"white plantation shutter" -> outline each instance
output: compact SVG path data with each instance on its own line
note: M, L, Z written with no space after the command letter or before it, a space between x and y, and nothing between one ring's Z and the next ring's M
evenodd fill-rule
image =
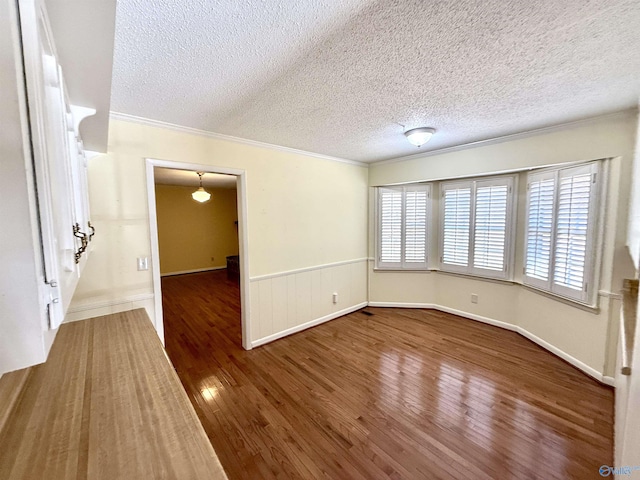
M378 187L378 245L377 268L418 269L427 268L428 225L430 206L430 185L425 184L397 187Z
M534 285L543 286L549 283L549 270L551 262L551 254L552 238L554 227L555 172L545 172L529 175L527 206L527 220L525 254L525 275L529 277Z
M505 278L509 277L511 260L510 247L513 229L512 214L514 176L502 176L486 179L441 183L442 198L441 217L441 270L497 278Z
M493 182L476 182L473 265L477 269L484 269L502 272L506 270L506 246L508 227L509 196L511 185L501 179Z
M401 266L402 244L402 191L388 188L379 188L378 193L379 197L380 227L380 245L379 262L383 264Z
M588 288L594 276L595 226L597 218L597 175L599 167L598 161L589 164L529 175L527 202L526 254L524 276L524 283L585 303L593 300L592 289Z
M441 263L453 266L466 267L468 263L471 214L471 186L468 182L462 185L456 184L449 184L443 185L443 195L442 200L443 204L442 227L443 236L442 247Z
M424 188L406 187L405 194L405 243L404 260L406 265L426 266L427 252L427 205L428 193Z
M554 288L558 293L580 297L585 297L586 289L587 269L590 265L591 256L587 256L592 243L589 229L595 217L596 204L593 200L595 197L596 163L578 167L560 170L558 176L558 190L557 197L558 201L556 227L555 258L553 272L553 280Z

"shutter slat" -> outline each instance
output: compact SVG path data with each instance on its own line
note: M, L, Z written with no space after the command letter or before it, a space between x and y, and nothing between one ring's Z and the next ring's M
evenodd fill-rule
M444 190L444 213L442 221L443 229L443 242L442 263L460 266L467 266L469 254L470 219L471 207L471 187L462 187L460 188L452 188Z
M530 182L527 201L528 213L528 222L526 234L526 248L525 275L544 281L549 280L549 268L550 264L553 224L553 216L555 180L554 178Z
M427 191L407 191L405 199L406 210L405 215L405 256L404 261L408 264L424 264L426 261L426 240L427 202Z
M427 266L427 225L429 206L429 186L424 184L419 186L395 187L382 187L378 188L379 216L379 252L378 263L382 266L397 268L418 268Z
M380 189L379 193L380 199L380 228L381 232L380 245L380 262L385 263L398 263L401 261L402 209L402 192L398 190L384 189Z
M505 270L505 245L507 232L508 184L503 185L479 186L476 190L474 250L474 267L484 269L500 271Z
M586 173L562 177L559 183L557 232L555 253L555 263L553 280L554 284L576 290L582 291L584 286L584 276L586 263L587 231L590 209L591 187L591 173Z

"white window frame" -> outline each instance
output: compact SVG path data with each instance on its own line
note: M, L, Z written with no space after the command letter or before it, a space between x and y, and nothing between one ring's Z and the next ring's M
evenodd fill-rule
M578 165L556 168L536 170L528 173L527 178L526 213L526 222L523 249L523 284L591 307L595 305L595 294L598 290L600 249L602 242L602 233L600 228L604 209L601 200L603 198L604 170L602 161L598 160ZM571 176L581 174L588 173L592 175L592 187L590 191L583 282L582 291L554 283L554 276L556 261L556 254L559 200L560 179L564 176ZM530 201L530 185L539 179L554 179L552 228L549 263L546 280L527 275L527 267L528 253L527 248L529 227Z
M376 187L376 247L375 268L382 270L429 270L429 251L431 242L432 218L432 195L431 197L432 186L429 182L422 184L414 184L398 186L384 186ZM406 239L405 235L406 225L406 193L411 191L423 191L427 193L426 208L425 231L425 258L424 262L406 262L405 255L405 247ZM382 196L380 192L382 189L398 191L402 193L401 208L401 247L400 262L385 262L381 261L382 253Z
M446 181L440 182L439 235L439 269L444 272L457 273L493 279L510 280L513 274L514 254L514 247L516 234L517 188L517 175L501 175L488 177L476 177L463 180ZM477 188L492 185L508 185L507 199L504 256L504 266L502 271L493 270L474 266L474 250L476 231L476 200ZM445 190L469 187L471 193L469 217L469 232L467 266L444 263L444 250Z

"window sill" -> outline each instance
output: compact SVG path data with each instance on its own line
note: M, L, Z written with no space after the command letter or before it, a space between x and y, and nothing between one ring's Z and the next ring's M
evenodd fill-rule
M388 268L374 267L373 270L375 272L379 272L386 273L384 272L395 273L401 272L406 273L431 273L435 270L431 269L412 269L392 268Z
M492 277L487 277L473 274L457 272L453 272L440 269L432 269L432 271L444 274L453 276L485 281L509 285L515 285L519 283L514 281L510 279L504 279Z
M586 311L590 313L599 314L601 310L598 304L586 304L582 302L550 292L525 284L520 281L494 278L455 272L450 272L438 269L417 269L413 270L409 269L377 268L373 268L373 272L378 273L413 273L428 274L435 273L481 281L513 286L520 286L531 292L541 295L573 307Z
M562 296L555 293L540 289L533 286L518 282L523 288L532 292L552 299L560 302L583 310L592 313L599 314L601 310L597 302L595 305L581 302L577 300Z

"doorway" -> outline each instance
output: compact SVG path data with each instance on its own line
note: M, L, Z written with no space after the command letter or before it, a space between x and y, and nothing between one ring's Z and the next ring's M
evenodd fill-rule
M153 282L155 314L154 325L163 344L165 343L163 306L162 279L159 235L156 190L156 183L171 183L177 185L187 185L195 191L198 186L198 176L196 172L201 172L205 184L213 185L208 179L213 179L226 185L227 190L231 190L231 182L235 193L237 208L233 228L237 233L238 255L224 255L224 248L218 248L217 254L204 253L211 259L209 265L202 265L202 257L199 268L180 268L178 263L166 256L164 273L189 274L196 274L230 266L230 278L236 273L239 277L241 338L242 348L251 349L249 304L248 300L249 290L247 236L247 227L246 180L245 171L241 170L195 164L191 164L152 159L147 159L146 163L150 237L151 241L151 266ZM219 279L221 272L211 274L211 279ZM193 266L197 264L188 262L182 265ZM190 258L189 261L196 262L196 258ZM193 255L185 255L189 257L196 257ZM188 198L195 204L195 200Z

